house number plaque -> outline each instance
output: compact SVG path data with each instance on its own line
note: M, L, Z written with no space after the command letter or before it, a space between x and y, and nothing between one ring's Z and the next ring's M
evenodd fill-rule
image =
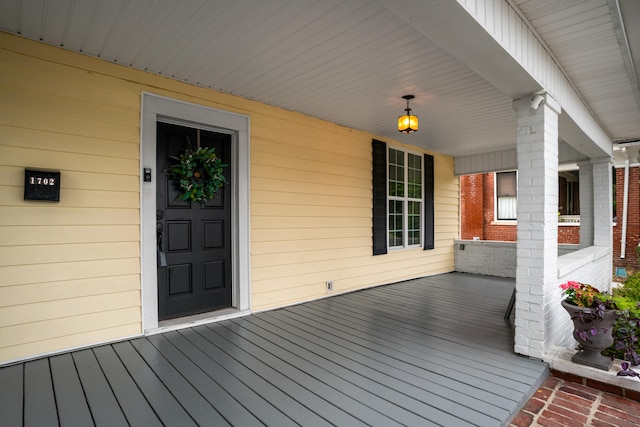
M52 201L59 202L60 188L60 172L56 171L42 171L25 169L24 200Z

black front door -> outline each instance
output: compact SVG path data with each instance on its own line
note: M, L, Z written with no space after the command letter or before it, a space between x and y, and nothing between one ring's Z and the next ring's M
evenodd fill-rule
M231 135L165 123L157 123L156 186L158 246L165 255L166 266L161 266L160 255L158 266L158 316L161 320L210 311L231 306L231 263L231 155ZM188 148L195 150L198 146L215 148L215 153L226 164L225 173L227 183L204 205L178 200L179 188L177 182L170 179L165 169L175 161L171 156L178 156Z

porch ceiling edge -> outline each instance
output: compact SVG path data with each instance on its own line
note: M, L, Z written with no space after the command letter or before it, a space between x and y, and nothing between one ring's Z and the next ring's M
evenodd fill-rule
M612 154L612 140L592 112L573 82L567 76L558 60L550 52L541 37L532 30L532 24L526 20L517 7L504 0L488 2L465 2L461 0L446 2L425 2L421 0L380 0L384 6L426 37L441 47L508 96L515 100L542 90L552 95L561 105L563 112L560 116L559 136L577 150L589 157L599 157ZM518 23L504 27L500 19L484 19L493 15L512 16ZM452 27L464 30L453 32Z

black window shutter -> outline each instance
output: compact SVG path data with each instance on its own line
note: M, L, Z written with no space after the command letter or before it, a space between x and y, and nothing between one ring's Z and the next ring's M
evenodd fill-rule
M434 249L434 157L425 153L424 158L424 239L424 250Z
M387 254L386 224L387 220L387 196L386 192L387 178L387 146L385 142L374 140L372 142L373 163L372 168L373 200L373 255Z

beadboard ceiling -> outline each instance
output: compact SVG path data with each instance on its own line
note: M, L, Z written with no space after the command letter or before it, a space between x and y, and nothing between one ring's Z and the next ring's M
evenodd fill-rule
M0 2L0 29L9 32L134 68L252 99L454 156L491 152L515 147L515 114L512 108L512 95L505 94L388 9L382 0L54 0L4 0ZM631 0L507 0L538 34L612 140L640 139L640 96L636 73L640 68L640 1ZM405 107L404 94L416 95L410 106L420 118L420 132L401 136L395 129L395 120ZM616 16L618 1L623 14L624 33ZM466 28L454 28L450 31L465 32Z

